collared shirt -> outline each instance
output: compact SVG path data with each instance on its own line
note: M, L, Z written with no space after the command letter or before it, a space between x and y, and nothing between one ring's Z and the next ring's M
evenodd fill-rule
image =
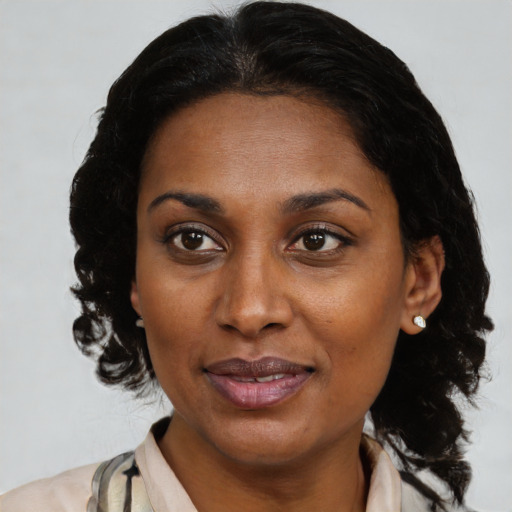
M57 476L36 481L13 490L0 497L0 512L86 512L88 502L91 496L91 483L99 464L93 464L65 472ZM366 512L427 512L429 509L423 497L408 485L403 483L389 456L377 442L366 436L362 437L362 449L369 463L371 472ZM135 451L135 460L140 472L151 506L155 512L198 512L189 496L164 458L158 446L154 433L150 431L144 441Z

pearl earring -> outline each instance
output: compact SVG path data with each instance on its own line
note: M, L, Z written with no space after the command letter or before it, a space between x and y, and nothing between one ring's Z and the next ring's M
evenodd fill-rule
M140 328L144 328L145 327L144 322L142 317L140 317L136 320L135 325Z
M421 329L425 329L426 327L426 322L425 318L421 315L417 315L413 317L413 321L414 325L415 325L421 328Z

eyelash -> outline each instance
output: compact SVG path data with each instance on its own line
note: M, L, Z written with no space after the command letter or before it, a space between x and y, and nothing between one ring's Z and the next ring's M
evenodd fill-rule
M304 250L308 255L331 255L340 252L348 246L354 245L351 238L328 228L325 224L319 224L315 226L308 226L296 235L293 242L289 247L290 247L296 244L302 239L308 235L321 234L327 237L331 237L335 239L339 242L339 246L333 249L325 250L321 251L321 247L319 251L311 250ZM303 249L288 249L292 251L304 251Z
M218 235L203 226L199 227L193 224L188 225L179 225L168 231L161 241L165 245L176 251L187 254L195 254L196 256L210 254L225 250L225 244L220 241ZM330 255L338 253L348 246L354 245L351 238L328 228L325 224L319 224L315 226L309 226L300 231L294 238L292 243L288 245L287 250L296 253L306 253L309 255ZM195 250L177 246L174 241L180 236L188 233L203 236L215 243L220 248L209 248L205 250ZM302 239L308 235L317 235L319 234L324 236L324 243L318 250L298 249L293 247ZM339 243L339 246L332 249L325 250L321 250L327 237L335 238Z
M203 226L201 227L192 224L190 225L179 225L168 231L161 241L163 244L174 249L184 253L195 254L201 254L215 252L220 252L224 247L218 236L213 232ZM191 234L192 233L204 236L212 241L222 249L211 249L200 251L184 248L177 247L176 244L173 244L173 240L177 239L180 235Z

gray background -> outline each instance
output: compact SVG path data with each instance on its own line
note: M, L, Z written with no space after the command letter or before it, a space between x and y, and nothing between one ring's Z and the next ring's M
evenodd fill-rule
M79 465L101 460L138 445L151 422L169 407L162 398L152 403L137 402L121 392L104 388L94 379L92 363L79 354L71 338L71 324L78 310L67 288L75 281L72 266L73 246L67 223L69 183L95 131L95 111L103 105L109 85L151 39L178 21L216 7L229 8L231 1L108 1L98 0L38 1L0 0L0 393L0 491ZM474 480L469 492L469 504L483 511L511 511L510 486L512 479L512 364L511 344L512 232L511 125L512 108L511 1L463 0L341 1L310 1L347 19L392 49L411 67L424 91L445 118L465 175L476 196L486 253L493 280L489 310L497 325L489 344L489 366L493 379L482 387L479 412L468 412L474 443L468 454L474 466Z

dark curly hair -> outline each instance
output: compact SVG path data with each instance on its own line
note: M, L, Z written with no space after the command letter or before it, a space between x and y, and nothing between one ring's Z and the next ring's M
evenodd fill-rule
M446 484L455 502L462 503L471 472L462 455L463 442L468 439L460 409L464 400L471 402L478 385L485 352L484 332L493 328L484 310L489 284L470 194L464 184L448 133L439 115L419 88L406 65L389 50L342 19L327 12L302 4L263 2L245 4L231 16L212 15L193 18L169 30L153 41L111 87L95 138L72 183L70 220L77 247L75 266L79 282L73 290L83 308L73 327L75 340L84 353L96 357L99 379L139 392L155 379L143 329L135 327L136 314L130 303L130 286L135 273L136 209L140 168L148 140L166 117L200 99L228 91L260 95L285 94L318 99L348 120L367 159L388 177L399 205L401 235L408 256L420 242L438 234L444 246L446 265L442 278L443 298L423 332L413 337L401 331L388 379L370 411L377 439L393 448L402 464L403 477L431 498L432 510L444 509L445 502L413 473L428 469Z

